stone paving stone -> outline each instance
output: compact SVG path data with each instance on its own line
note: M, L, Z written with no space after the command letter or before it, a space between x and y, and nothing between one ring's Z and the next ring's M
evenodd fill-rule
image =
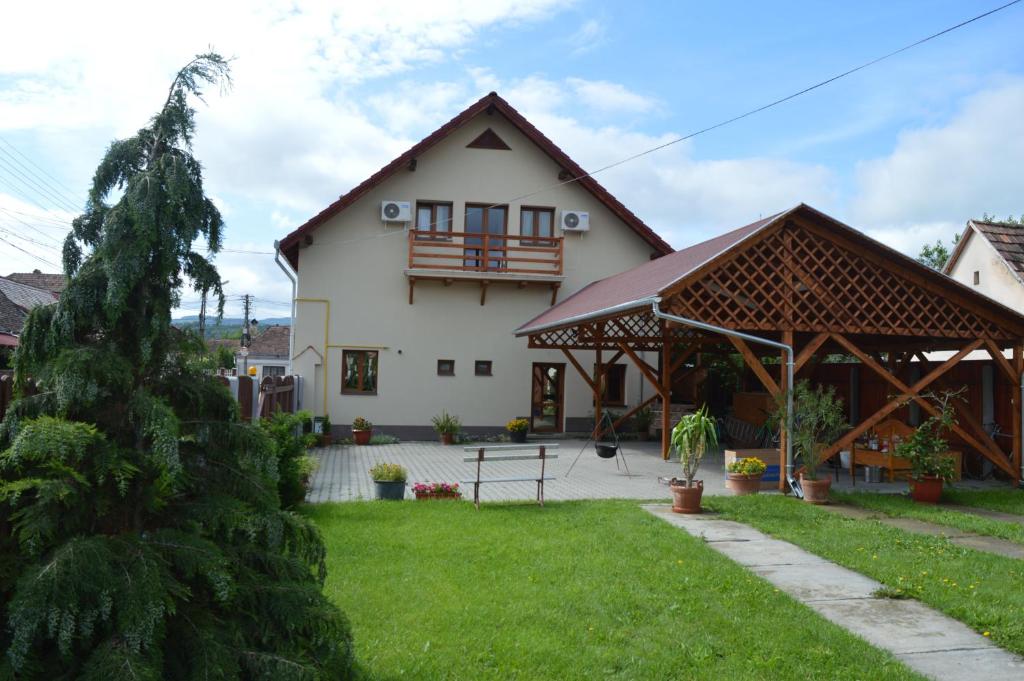
M1024 559L1024 545L994 537L978 535L964 535L950 538L951 542L960 546L1016 559Z
M947 509L975 515L995 520L1024 525L1024 515L1015 514L968 506L952 505L943 504L942 507Z
M668 507L647 505L646 510L695 536L706 538L709 547L743 564L741 558L751 561L750 549L756 549L770 541L790 545L785 554L798 562L790 565L752 566L750 570L828 619L878 647L889 651L914 670L940 681L963 681L980 678L995 681L1024 678L1024 659L997 647L986 638L959 622L917 601L880 598L872 595L883 585L865 576L820 558L818 564L806 564L801 554L812 555L797 546L771 538L752 528L743 534L744 541L715 541L741 533L727 521L671 513ZM741 546L745 552L732 558Z

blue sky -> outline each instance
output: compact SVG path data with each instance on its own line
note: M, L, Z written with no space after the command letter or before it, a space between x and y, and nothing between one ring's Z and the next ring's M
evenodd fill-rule
M267 251L276 240L487 91L496 89L587 169L599 166L745 111L992 8L999 2L923 2L629 3L554 0L339 3L186 2L172 18L144 3L103 3L104 10L41 2L11 10L0 31L0 135L39 166L61 191L40 193L11 177L11 150L0 142L0 193L0 238L56 263L55 242L80 197L108 141L129 134L155 110L175 68L209 45L235 58L235 88L223 96L213 92L200 110L196 152L207 168L207 188L226 214L228 247ZM678 248L804 201L911 254L935 237L949 239L971 216L1024 213L1024 175L1018 170L1024 148L1024 5L1016 6L772 110L602 174L598 179ZM286 301L288 285L267 256L226 252L218 259L232 294L253 293L267 301ZM48 267L0 240L0 272ZM273 317L286 308L271 305L257 313Z

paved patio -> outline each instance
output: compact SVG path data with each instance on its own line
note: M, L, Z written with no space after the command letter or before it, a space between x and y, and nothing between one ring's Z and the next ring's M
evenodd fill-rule
M398 444L366 446L340 445L314 450L321 462L306 500L313 502L368 500L374 497L372 480L367 472L377 462L399 463L409 471L409 483L421 481L464 481L475 476L474 464L463 462L463 446L445 446L432 442L403 442ZM616 460L599 458L589 443L570 474L566 475L574 459L587 442L582 440L560 440L558 458L547 462L548 473L557 478L545 484L545 498L551 500L618 498L652 500L665 499L669 494L667 484L659 481L681 473L677 459L667 462L660 457L660 444L655 442L627 442L621 447L631 474L616 466ZM535 496L535 484L530 482L485 484L480 487L483 501L532 500ZM724 457L721 451L706 455L698 477L704 480L706 494L724 494ZM484 463L484 477L521 477L539 473L539 461ZM906 491L906 483L858 483L855 490L898 492ZM850 489L849 475L844 471L833 485L837 489ZM993 486L989 483L964 481L963 486ZM473 492L470 486L463 495L471 498Z

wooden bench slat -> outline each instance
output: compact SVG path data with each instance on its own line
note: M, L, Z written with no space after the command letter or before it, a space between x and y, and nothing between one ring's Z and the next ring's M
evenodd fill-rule
M540 454L528 455L503 455L489 456L485 453L483 462L516 461L523 460L540 460ZM478 456L464 457L464 462L474 462L478 461ZM558 454L547 454L546 452L544 459L554 459L558 458Z
M534 482L555 480L556 478L552 476L546 476L542 478L538 475L533 477L499 478L489 478L477 480L473 479L464 480L460 481L461 484L492 483L517 482Z
M477 444L474 445L468 444L462 447L462 452L476 452L483 450L490 452L511 452L517 450L539 450L543 447L546 450L558 450L558 442L531 442L528 444Z

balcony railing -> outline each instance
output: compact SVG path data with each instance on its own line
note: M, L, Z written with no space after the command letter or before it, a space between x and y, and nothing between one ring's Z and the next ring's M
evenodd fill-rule
M409 229L408 240L408 270L431 270L468 273L489 273L515 275L561 276L563 269L563 238L514 235L455 232L441 233Z

